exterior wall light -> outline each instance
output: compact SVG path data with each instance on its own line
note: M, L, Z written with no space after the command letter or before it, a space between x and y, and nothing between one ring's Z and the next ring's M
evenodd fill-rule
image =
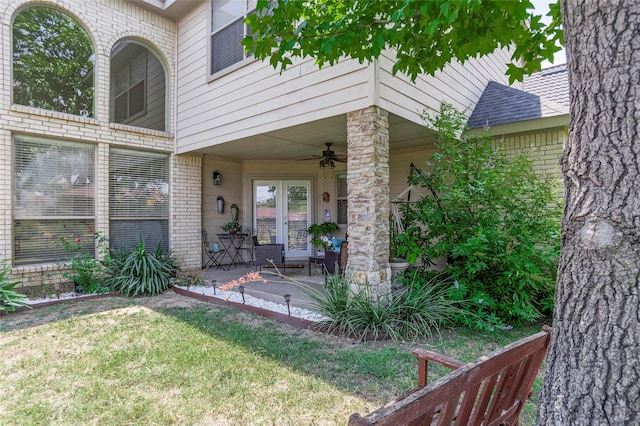
M221 182L222 176L220 172L216 170L216 171L213 172L213 184L216 185L221 185Z

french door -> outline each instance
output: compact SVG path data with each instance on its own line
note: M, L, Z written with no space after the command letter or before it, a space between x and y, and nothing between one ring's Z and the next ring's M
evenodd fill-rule
M287 257L308 257L312 253L307 233L311 218L310 195L311 182L307 180L256 180L253 184L253 192L254 226L258 240L261 244L276 243L284 243Z

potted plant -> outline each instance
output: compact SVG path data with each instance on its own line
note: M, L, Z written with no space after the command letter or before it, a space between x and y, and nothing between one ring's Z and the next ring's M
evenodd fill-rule
M334 222L325 222L318 224L313 224L307 229L308 233L312 236L311 243L314 247L324 250L331 250L333 247L331 238L332 238L331 234L338 229L338 225Z
M389 263L391 271L391 281L394 282L398 274L408 269L410 265L406 258L398 250L400 243L396 235L392 235L390 239L390 252Z
M418 236L413 228L409 228L406 232L394 235L390 239L390 261L391 275L392 281L396 277L398 273L405 271L419 259L421 255L420 241Z
M242 230L242 225L237 221L233 220L228 222L221 226L221 228L225 231L229 232L230 234L234 234Z

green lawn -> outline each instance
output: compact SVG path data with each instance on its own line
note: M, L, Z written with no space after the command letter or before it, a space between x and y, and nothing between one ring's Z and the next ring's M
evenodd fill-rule
M416 362L407 350L419 345L467 361L540 328L534 327L489 335L465 330L446 330L432 341L395 346L390 343L358 342L299 329L236 310L194 301L185 302L179 295L159 296L181 303L155 304L159 298L136 299L112 298L68 304L0 317L0 373L4 379L0 391L0 424L120 425L125 424L216 424L225 425L254 424L300 425L315 424L344 424L352 412L368 412L412 388L416 380ZM532 406L525 415L522 424L532 424L534 415ZM444 370L432 369L434 377L444 374Z

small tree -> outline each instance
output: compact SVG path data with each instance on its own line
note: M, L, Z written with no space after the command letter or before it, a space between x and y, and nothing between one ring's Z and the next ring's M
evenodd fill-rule
M552 312L554 288L559 253L561 206L556 190L559 182L542 178L534 172L530 158L523 154L509 162L504 152L493 147L493 141L488 135L476 136L470 135L465 124L467 118L448 104L442 104L439 116L426 119L437 133L436 152L428 163L430 171L415 170L409 178L410 183L427 188L429 195L410 206L406 213L413 224L407 230L407 235L420 244L424 261L447 257L447 270L455 281L451 294L455 300L471 300L474 311L483 319L491 322L508 321L532 321ZM465 321L473 321L468 316Z

